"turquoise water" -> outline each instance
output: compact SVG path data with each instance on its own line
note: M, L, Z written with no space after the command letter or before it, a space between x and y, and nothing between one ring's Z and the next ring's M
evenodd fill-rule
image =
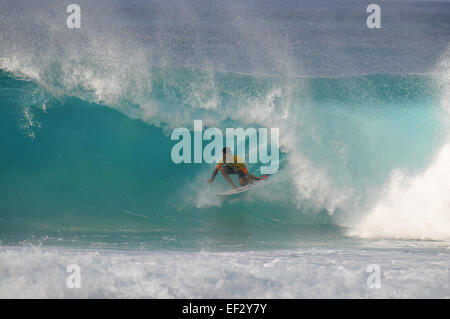
M1 76L2 90L1 101L2 173L0 178L1 240L3 244L17 244L27 240L35 243L95 246L186 249L233 247L248 249L257 248L296 247L305 241L345 239L346 224L338 218L371 203L363 198L354 203L328 209L314 203L315 198L298 199L298 192L289 173L295 171L297 165L304 165L299 159L291 158L288 149L282 148L280 169L265 189L228 199L217 198L214 194L227 187L220 175L211 187L206 184L214 164L174 164L169 154L176 141L171 141L167 130L129 117L104 105L69 96L55 97L36 84L3 72ZM226 116L220 114L220 106L245 110L244 101L266 97L274 88L288 86L293 93L288 98L280 95L272 107L275 117L291 102L289 118L279 121L282 145L284 135L291 125L296 137L290 142L306 157L326 172L331 182L359 193L345 199L349 201L385 184L391 170L398 167L415 173L425 168L442 143L445 129L441 110L438 106L439 92L429 76L372 75L342 78L297 78L259 77L229 73L207 74L214 79L219 93L217 110L193 110L201 117L202 113L217 117L220 129L230 124L247 127L252 124L232 113ZM150 97L160 108L177 104L189 109L191 105L183 105L189 92L181 83L191 83L206 74L195 70L158 69L150 72L154 80ZM249 164L250 169L258 174L258 164ZM183 119L186 126L192 126L188 119Z

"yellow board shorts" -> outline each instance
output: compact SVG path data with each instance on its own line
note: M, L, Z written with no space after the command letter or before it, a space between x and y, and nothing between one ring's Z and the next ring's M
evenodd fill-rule
M222 163L224 162L219 163L216 167L219 171L224 164L225 166L224 168L227 174L238 174L239 177L245 177L245 175L249 173L245 165L238 156L234 155L234 162L232 163Z

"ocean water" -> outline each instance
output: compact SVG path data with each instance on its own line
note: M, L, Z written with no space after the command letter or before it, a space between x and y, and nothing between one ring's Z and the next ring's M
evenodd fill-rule
M80 1L82 28L69 30L66 25L68 3L57 1L5 1L0 2L0 253L0 298L437 298L450 298L450 153L449 124L450 94L450 1L380 1L382 29L367 29L367 1L142 1ZM171 130L180 127L193 128L194 120L202 120L205 127L280 128L280 168L263 186L235 197L219 198L215 195L228 187L221 175L208 185L214 164L175 164L171 158ZM81 266L81 289L69 289L66 283L68 264ZM370 285L374 267L379 270L379 287ZM249 170L257 175L261 164L248 164Z

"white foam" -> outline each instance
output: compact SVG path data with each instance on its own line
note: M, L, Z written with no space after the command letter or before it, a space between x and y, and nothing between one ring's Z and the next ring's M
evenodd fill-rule
M127 252L31 248L17 247L0 247L0 298L448 298L448 267L449 251L428 249L395 250L307 249L288 251L242 252ZM367 267L371 264L378 264L381 270L381 289L370 289L367 285ZM81 288L69 289L65 283L69 274L65 271L70 264L79 265L81 272Z
M400 171L394 171L386 190L377 204L350 233L350 235L368 238L424 239L439 240L450 239L450 143L442 149L433 163L426 171L417 176L409 177Z
M40 74L39 70L30 63L30 59L28 58L13 56L14 57L4 57L0 58L0 69L4 70L4 71L12 73L14 76L22 78L27 79L38 81L40 80Z

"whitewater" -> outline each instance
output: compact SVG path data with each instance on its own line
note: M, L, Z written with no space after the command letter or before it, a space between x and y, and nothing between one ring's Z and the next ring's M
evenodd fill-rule
M381 1L382 29L368 29L365 23L368 1L200 1L78 1L82 11L82 28L73 30L66 27L66 4L49 0L37 2L4 0L0 4L0 248L0 298L450 298L450 117L450 1ZM193 132L194 120L202 120L204 128L279 128L280 168L263 187L226 199L215 196L229 187L220 174L208 185L214 164L177 164L171 160L171 131L184 126ZM73 263L81 268L81 288L67 288L67 267ZM368 282L374 265L380 269L380 287L374 289ZM248 163L249 172L259 172L260 163Z

